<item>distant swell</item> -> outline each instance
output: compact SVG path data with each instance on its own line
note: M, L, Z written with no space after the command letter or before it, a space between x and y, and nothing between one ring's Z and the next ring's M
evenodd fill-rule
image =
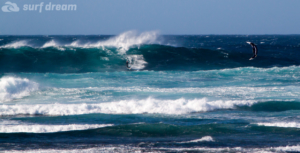
M38 72L42 73L46 72L65 73L97 72L112 71L122 71L127 70L126 65L126 59L135 59L140 60L132 63L135 68L143 70L181 70L185 71L208 70L244 67L259 67L261 68L280 67L296 65L300 65L300 61L298 60L282 58L273 58L270 56L262 56L254 62L248 60L250 54L240 53L233 53L224 54L225 51L221 52L216 50L212 50L196 48L191 49L187 48L181 48L159 45L142 45L139 47L132 47L124 54L120 54L119 48L89 48L57 47L35 48L28 47L18 48L4 48L0 49L0 72Z
M0 133L48 133L59 132L70 131L83 130L100 128L105 127L112 126L112 124L77 124L57 125L48 125L36 124L32 124L14 121L1 121L0 124Z
M204 136L206 137L201 137L203 138L193 140L180 142L178 143L191 143L206 142L212 142L215 140L210 136Z
M300 110L300 102L294 101L266 101L268 102L263 102L254 104L250 106L242 106L239 108L253 111L261 111L272 112L294 110Z

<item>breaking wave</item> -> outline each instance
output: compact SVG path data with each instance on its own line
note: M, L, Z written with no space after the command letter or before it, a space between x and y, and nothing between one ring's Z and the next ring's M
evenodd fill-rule
M288 54L265 52L253 61L249 61L249 57L252 56L252 52L244 52L211 48L207 49L196 47L176 47L164 41L164 37L159 35L157 31L151 31L139 33L134 31L128 31L116 36L91 36L87 37L81 36L75 37L65 37L61 36L56 38L40 37L36 39L32 39L20 40L3 43L0 47L0 72L38 72L42 73L46 72L65 73L97 72L114 71L122 71L127 70L125 64L127 59L137 59L133 66L140 70L156 70L160 71L169 70L177 70L192 71L203 70L226 69L249 67L258 68L286 67L293 66L299 66L300 62L296 57Z
M221 109L232 109L236 106L247 105L252 105L256 101L243 100L245 101L237 100L239 101L227 100L229 101L222 100L210 101L205 98L201 99L188 100L183 98L175 100L161 100L150 98L142 100L122 100L118 102L111 102L96 104L85 104L87 103L79 104L47 104L25 105L0 105L0 116L13 115L69 115L90 114L94 113L115 114L140 114L144 113L157 114L186 114L190 113L199 112L211 111Z
M11 43L1 46L0 47L1 48L18 48L22 47L43 48L47 48L52 47L56 48L65 47L86 48L102 48L103 50L107 47L111 47L116 48L119 52L120 54L124 54L132 47L138 47L145 44L159 44L159 41L157 41L158 36L159 36L157 31L151 31L139 33L136 31L128 31L118 35L110 38L106 40L102 40L94 42L89 41L87 42L83 42L79 40L76 40L70 43L61 43L57 40L53 39L49 41L48 41L41 46L37 45L34 46L29 44L30 40L25 40L15 41Z
M157 43L158 32L154 31L140 33L140 34L135 31L128 31L104 41L99 41L95 43L90 43L80 44L80 42L76 41L72 43L69 45L68 46L74 47L93 48L97 48L102 47L103 49L106 47L114 47L118 49L119 53L124 54L132 47L138 47L145 44L152 44Z

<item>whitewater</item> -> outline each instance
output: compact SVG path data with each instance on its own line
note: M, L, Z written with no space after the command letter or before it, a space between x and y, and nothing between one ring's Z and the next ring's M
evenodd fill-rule
M135 31L128 31L118 35L64 36L0 36L0 150L7 152L299 152L300 104L300 64L299 60L300 36L292 35L161 35L156 31L139 32ZM259 51L257 59L249 61L253 51L247 41L256 43ZM130 63L131 70L126 67L126 60Z

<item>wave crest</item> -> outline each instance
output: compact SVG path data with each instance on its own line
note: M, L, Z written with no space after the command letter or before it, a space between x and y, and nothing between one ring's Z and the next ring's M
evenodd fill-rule
M160 43L157 41L158 35L159 35L157 31L150 31L139 33L136 31L127 31L116 36L112 37L107 40L102 40L95 42L89 42L81 43L79 39L70 43L63 43L53 39L44 43L44 44L39 47L33 46L29 44L29 40L25 40L15 41L0 47L1 48L18 48L26 46L34 48L41 48L56 47L54 48L67 47L88 48L100 48L105 49L103 48L110 47L117 48L120 54L124 54L132 47L138 47L144 44L151 44Z
M68 44L62 45L57 42L58 41L53 40L46 42L42 47L42 48L53 47L67 47L88 48L102 48L103 50L107 47L110 47L117 48L120 54L124 54L132 47L139 47L140 45L157 43L158 32L154 31L139 33L135 31L128 31L121 34L108 39L109 40L102 40L94 43L90 42L82 43L78 40L72 42Z
M116 36L111 38L105 41L101 41L94 43L88 43L80 45L77 41L70 44L70 46L76 47L91 48L96 48L103 47L101 48L110 47L114 47L118 49L119 53L124 54L132 47L135 46L139 46L145 44L152 44L157 42L158 32L154 31L144 32L139 34L135 31L128 31Z

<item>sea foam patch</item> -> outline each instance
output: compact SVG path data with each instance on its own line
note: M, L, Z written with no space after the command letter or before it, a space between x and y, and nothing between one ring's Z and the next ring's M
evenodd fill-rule
M189 99L182 98L174 100L162 100L150 98L140 100L123 100L116 102L110 102L95 104L88 104L84 103L80 104L61 104L57 103L53 104L47 104L25 105L0 105L0 116L9 115L68 115L89 114L93 113L116 114L140 114L144 113L157 114L184 114L196 112L202 112L215 110L220 109L231 109L238 105L252 105L256 101L238 100L218 100L210 101L206 98L189 100Z

